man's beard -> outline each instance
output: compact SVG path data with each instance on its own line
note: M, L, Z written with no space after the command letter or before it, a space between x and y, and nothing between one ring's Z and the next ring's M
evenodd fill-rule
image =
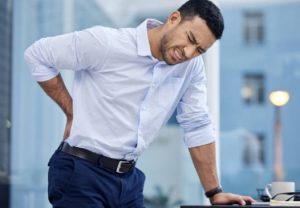
M161 53L162 57L163 60L169 65L173 65L178 64L188 59L185 56L183 51L177 46L170 46L170 39L168 33L163 36L160 42L159 52ZM181 57L179 61L176 57L176 59L175 61L171 55L170 56L170 51L172 51L173 57L176 49L178 54L179 49L180 51Z
M169 39L168 38L166 33L162 38L160 42L160 46L159 50L162 55L162 59L169 65L173 65L175 64L171 62L170 57L167 56L167 52Z

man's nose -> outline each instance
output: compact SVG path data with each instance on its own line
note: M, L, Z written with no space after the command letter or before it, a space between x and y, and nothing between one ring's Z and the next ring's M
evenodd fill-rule
M197 51L195 50L197 50L196 46L192 45L189 45L184 48L184 53L186 58L189 59L193 58L196 54Z

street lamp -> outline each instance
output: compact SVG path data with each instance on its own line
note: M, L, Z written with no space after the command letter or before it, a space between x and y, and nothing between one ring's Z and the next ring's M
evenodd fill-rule
M275 107L275 112L274 133L275 140L274 145L274 164L273 168L274 174L273 176L275 181L283 181L284 179L284 173L282 161L282 133L281 112L281 107L285 105L289 100L289 96L288 92L284 91L273 91L272 93L271 91L269 98L271 102Z

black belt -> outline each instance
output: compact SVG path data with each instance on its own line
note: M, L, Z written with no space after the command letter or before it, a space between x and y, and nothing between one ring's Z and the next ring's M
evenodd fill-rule
M66 153L80 158L91 162L95 164L99 164L108 169L114 172L119 173L126 173L130 171L135 165L135 161L134 160L130 161L114 159L103 156L82 148L74 147L70 146L67 142L62 142L58 150L59 150Z

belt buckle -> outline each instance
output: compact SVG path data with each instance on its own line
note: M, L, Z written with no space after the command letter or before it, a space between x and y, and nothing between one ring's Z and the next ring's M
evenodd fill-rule
M122 164L129 163L126 161L119 161L116 171L118 173L122 173L120 174L124 173L126 173L121 171L120 171Z

